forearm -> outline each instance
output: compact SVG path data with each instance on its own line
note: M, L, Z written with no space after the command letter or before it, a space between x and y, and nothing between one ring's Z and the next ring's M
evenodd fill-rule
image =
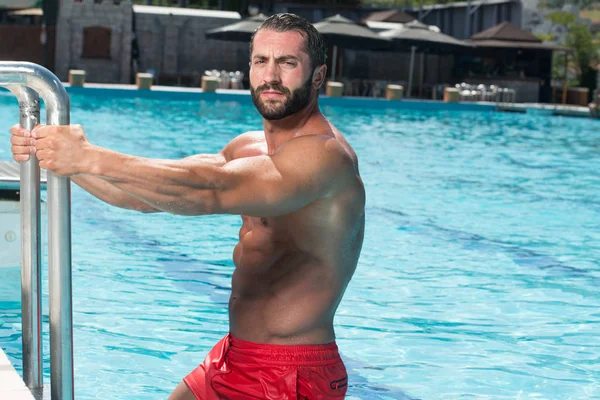
M117 207L148 213L151 212L158 212L159 210L147 204L135 197L118 188L111 183L101 178L89 175L78 175L71 178L73 182L97 198L107 203Z
M147 205L158 210L176 214L195 215L213 213L215 204L215 192L219 187L219 176L220 168L224 162L220 159L213 156L197 156L182 160L158 160L126 155L98 147L92 147L86 164L82 173L104 179L110 184Z

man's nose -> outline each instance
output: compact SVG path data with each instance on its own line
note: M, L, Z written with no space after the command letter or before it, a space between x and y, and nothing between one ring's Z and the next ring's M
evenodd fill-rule
M279 67L277 63L271 60L272 61L269 61L264 70L263 80L267 83L275 82L279 82L280 80L280 74Z

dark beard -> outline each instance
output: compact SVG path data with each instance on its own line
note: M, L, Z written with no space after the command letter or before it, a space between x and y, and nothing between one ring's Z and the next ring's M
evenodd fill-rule
M295 90L291 93L289 89L279 84L268 84L262 85L255 89L251 85L251 97L253 103L261 115L267 120L279 120L296 113L303 109L309 103L312 86L312 77L309 77L303 85ZM261 102L260 97L260 93L266 90L275 90L284 94L285 100L279 106L278 101L272 102Z

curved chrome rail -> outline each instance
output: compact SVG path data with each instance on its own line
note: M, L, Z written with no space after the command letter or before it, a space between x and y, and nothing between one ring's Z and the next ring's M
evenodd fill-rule
M49 291L50 321L51 400L72 400L74 396L73 370L72 309L71 259L70 179L48 173L48 185ZM24 380L31 389L39 389L42 384L40 332L40 259L39 166L34 157L21 165L21 214L22 252L23 328ZM70 121L68 96L61 82L52 72L36 64L24 62L0 62L0 85L10 90L19 100L21 125L31 129L39 120L39 102L36 92L43 98L46 109L46 125L68 125Z

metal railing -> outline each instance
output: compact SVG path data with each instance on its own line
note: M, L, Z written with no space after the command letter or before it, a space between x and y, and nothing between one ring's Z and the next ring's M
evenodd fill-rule
M70 400L74 399L72 317L70 179L48 173L47 181L48 207L48 246L50 338L51 400ZM23 372L25 384L34 391L40 391L43 385L41 332L41 259L40 220L40 193L39 166L35 157L31 157L29 161L22 163L20 172L21 186L22 294L23 344ZM31 129L40 121L40 106L38 94L45 101L47 125L66 125L70 123L68 95L59 79L43 66L24 62L0 62L0 85L10 90L19 100L20 122L24 128Z

